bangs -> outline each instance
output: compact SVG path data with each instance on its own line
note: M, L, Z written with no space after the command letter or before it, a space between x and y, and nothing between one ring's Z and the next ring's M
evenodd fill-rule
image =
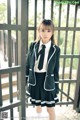
M47 25L41 25L40 29L49 30L53 30L52 27L53 26Z
M46 25L42 24L39 28L40 31L40 29L45 30L50 30L54 31L53 27L50 25Z

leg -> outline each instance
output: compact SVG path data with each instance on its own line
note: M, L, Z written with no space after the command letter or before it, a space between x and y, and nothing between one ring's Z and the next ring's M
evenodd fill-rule
M36 111L37 113L41 113L42 111L42 110L41 106L36 106Z
M55 111L53 107L47 107L47 111L49 114L49 120L55 120Z

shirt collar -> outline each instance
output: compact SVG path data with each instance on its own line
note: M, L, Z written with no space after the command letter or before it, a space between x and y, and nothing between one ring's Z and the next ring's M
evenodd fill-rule
M50 42L48 42L45 44L43 44L47 47L45 48L49 48L51 44L51 40L48 41ZM41 47L43 43L42 42L40 39L40 47Z

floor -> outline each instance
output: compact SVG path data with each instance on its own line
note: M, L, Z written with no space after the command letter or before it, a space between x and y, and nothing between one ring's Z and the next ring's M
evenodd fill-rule
M56 120L80 120L80 113L77 113L75 110L74 111L72 106L65 107L67 106L61 106L63 107L56 106L55 109L56 116ZM35 110L35 108L32 108L30 107L26 109L27 116L26 114L27 118L27 120L48 120L48 115L46 111L46 108L43 108L43 110L41 114L37 114Z
M57 105L55 108L56 118L56 120L80 120L80 113L77 113L74 109L73 111L73 106L71 105L72 106L69 105L68 107L64 106L61 107ZM35 110L36 109L31 106L30 105L27 109L26 107L26 118L24 120L49 120L48 117L48 113L47 115L46 109L44 106L42 109L42 113L41 114L37 114ZM14 108L14 120L19 120L19 115L18 109L16 108ZM10 117L9 113L11 112L7 111L8 113L8 118L4 119L0 119L1 120L11 120ZM22 117L20 120L23 120Z

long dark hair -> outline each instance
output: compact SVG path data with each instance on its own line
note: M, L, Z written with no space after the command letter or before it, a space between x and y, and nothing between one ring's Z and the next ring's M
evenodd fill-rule
M55 44L54 35L54 25L52 21L48 19L43 19L38 28L38 33L42 24L44 25L45 29L49 29L50 28L51 29L53 33L51 39L51 40L53 43L54 44ZM37 40L40 40L40 36L38 36Z

